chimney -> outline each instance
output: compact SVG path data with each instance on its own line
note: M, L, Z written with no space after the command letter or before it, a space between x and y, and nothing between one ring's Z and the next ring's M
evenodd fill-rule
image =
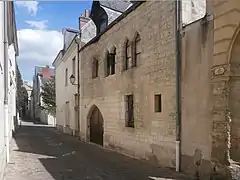
M84 13L80 15L82 16L79 17L79 29L80 29L90 20L89 15L89 10L85 9Z
M85 14L84 12L85 16L85 17L89 17L89 10L85 9Z

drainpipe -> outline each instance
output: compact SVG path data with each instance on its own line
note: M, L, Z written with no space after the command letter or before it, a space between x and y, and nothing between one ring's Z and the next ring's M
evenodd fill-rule
M7 9L8 1L3 1L4 15L4 115L5 133L5 137L6 155L6 160L8 164L9 162L9 128L8 111L8 84L9 86L8 79L8 33L8 22L7 24L8 17L8 13Z
M80 51L81 35L81 31L80 18L78 19L79 23L79 32L77 36L76 35L75 39L76 37L75 42L77 45L77 101L78 114L77 112L78 126L79 140L81 139L80 130L80 121L81 115L80 117L81 112L81 108L80 91Z
M175 32L176 42L175 46L176 50L176 171L179 172L181 171L181 91L181 81L180 77L181 73L181 36L180 32L181 26L181 0L175 0Z
M78 75L77 80L77 93L78 109L78 114L77 112L78 116L78 129L79 133L78 131L79 138L79 140L81 135L80 134L80 69L79 65L80 67L80 61L79 54L80 46L78 41L77 43L77 77ZM80 34L78 38L80 39Z

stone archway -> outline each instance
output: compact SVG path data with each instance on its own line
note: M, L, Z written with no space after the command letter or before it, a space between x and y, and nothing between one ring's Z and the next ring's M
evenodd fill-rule
M89 141L99 145L103 146L103 142L104 126L104 122L103 117L99 109L96 105L93 105L90 110L88 116L88 127Z
M240 34L239 31L233 43L232 47L229 61L230 67L229 89L229 108L231 115L231 131L230 136L231 134L231 140L230 157L235 161L236 161L240 162Z

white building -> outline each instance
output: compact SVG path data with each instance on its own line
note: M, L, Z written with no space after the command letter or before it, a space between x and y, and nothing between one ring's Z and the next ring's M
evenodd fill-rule
M43 103L41 95L42 91L42 87L46 81L50 80L54 75L54 69L49 67L49 66L44 67L42 66L35 66L35 72L33 78L33 84L31 96L31 103L30 108L32 112L30 112L31 115L35 122L40 122L45 124L54 125L55 125L55 117L49 113L45 110L42 109L41 106Z
M23 84L24 87L26 88L28 96L28 104L26 108L27 109L27 113L26 111L28 117L31 117L31 113L30 115L31 109L31 103L30 105L31 101L30 103L31 99L32 88L32 84L31 86L30 83L27 81L24 81Z
M14 5L13 1L1 1L0 4L0 48L0 179L2 179L3 174L5 166L9 161L9 143L11 139L14 128L14 123L16 119L16 69L16 56L18 56L18 52L17 33L14 9Z

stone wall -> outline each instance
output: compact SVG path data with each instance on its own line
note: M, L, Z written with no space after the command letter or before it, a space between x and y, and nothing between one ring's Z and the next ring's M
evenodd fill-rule
M238 147L234 145L239 134L237 133L238 123L235 122L238 121L238 103L239 91L240 85L238 81L239 77L234 72L238 66L239 62L234 60L232 55L233 51L233 45L235 44L236 38L239 33L239 28L240 18L239 14L240 10L240 2L237 0L221 0L219 1L212 1L213 8L214 14L214 52L212 72L212 91L214 99L212 112L213 110L212 147L212 151L211 156L214 163L215 169L220 172L231 163L230 159L232 158L239 161L239 157L235 156L239 151Z
M65 132L69 134L73 134L72 132L76 130L77 128L77 124L75 106L75 95L77 91L77 86L70 83L70 77L73 72L73 67L72 60L75 56L76 57L75 62L75 74L76 78L75 83L76 85L77 79L77 48L76 43L73 42L70 46L68 50L63 56L60 61L56 66L55 69L56 77L55 82L56 80L56 90L57 88L56 95L56 124L63 127ZM66 102L69 102L69 123L67 128L66 126L66 110L67 110L66 106ZM67 85L65 85L65 79L66 67L68 70Z
M88 118L91 107L95 104L102 113L104 121L104 146L133 157L147 159L155 163L170 167L175 167L175 110L175 62L174 19L174 1L149 1L144 3L102 35L98 41L89 45L81 51L81 113L81 133L83 138L88 141L89 127ZM133 40L135 32L139 32L141 39L141 59L138 63L136 67L123 72L123 47L125 39ZM125 109L124 96L132 93L134 96L134 108L135 128L125 127ZM104 63L106 51L116 47L116 73L105 78L104 67ZM162 94L162 113L154 113L154 94ZM99 59L99 77L92 79L92 66L93 58Z
M237 90L239 85L236 81L231 81L233 80L232 76L235 76L233 70L238 66L239 62L234 62L231 57L232 51L232 47L235 41L237 35L239 31L239 26L240 18L239 14L240 6L240 2L237 0L223 0L221 1L213 1L214 17L214 47L213 70L214 77L213 82L213 92L219 92L215 97L215 101L213 109L215 111L217 111L218 121L214 120L213 133L213 140L215 145L213 151L213 158L218 159L221 164L226 164L226 154L222 153L220 155L219 151L227 151L228 147L228 143L221 140L227 138L228 134L226 130L228 123L226 114L230 113L233 121L237 116L236 111L235 101L237 101L236 97L238 96ZM223 102L220 105L219 102ZM221 126L226 128L220 128ZM222 150L218 149L221 148Z
M213 50L213 23L212 21L204 23L204 18L184 28L182 35L182 45L181 49L182 55L181 90L182 98L181 102L182 114L182 137L181 141L182 155L182 170L193 173L199 172L201 177L211 173L212 168L211 163L212 137L211 138L212 126L212 106L213 102L211 86L211 72L208 70L212 68Z

